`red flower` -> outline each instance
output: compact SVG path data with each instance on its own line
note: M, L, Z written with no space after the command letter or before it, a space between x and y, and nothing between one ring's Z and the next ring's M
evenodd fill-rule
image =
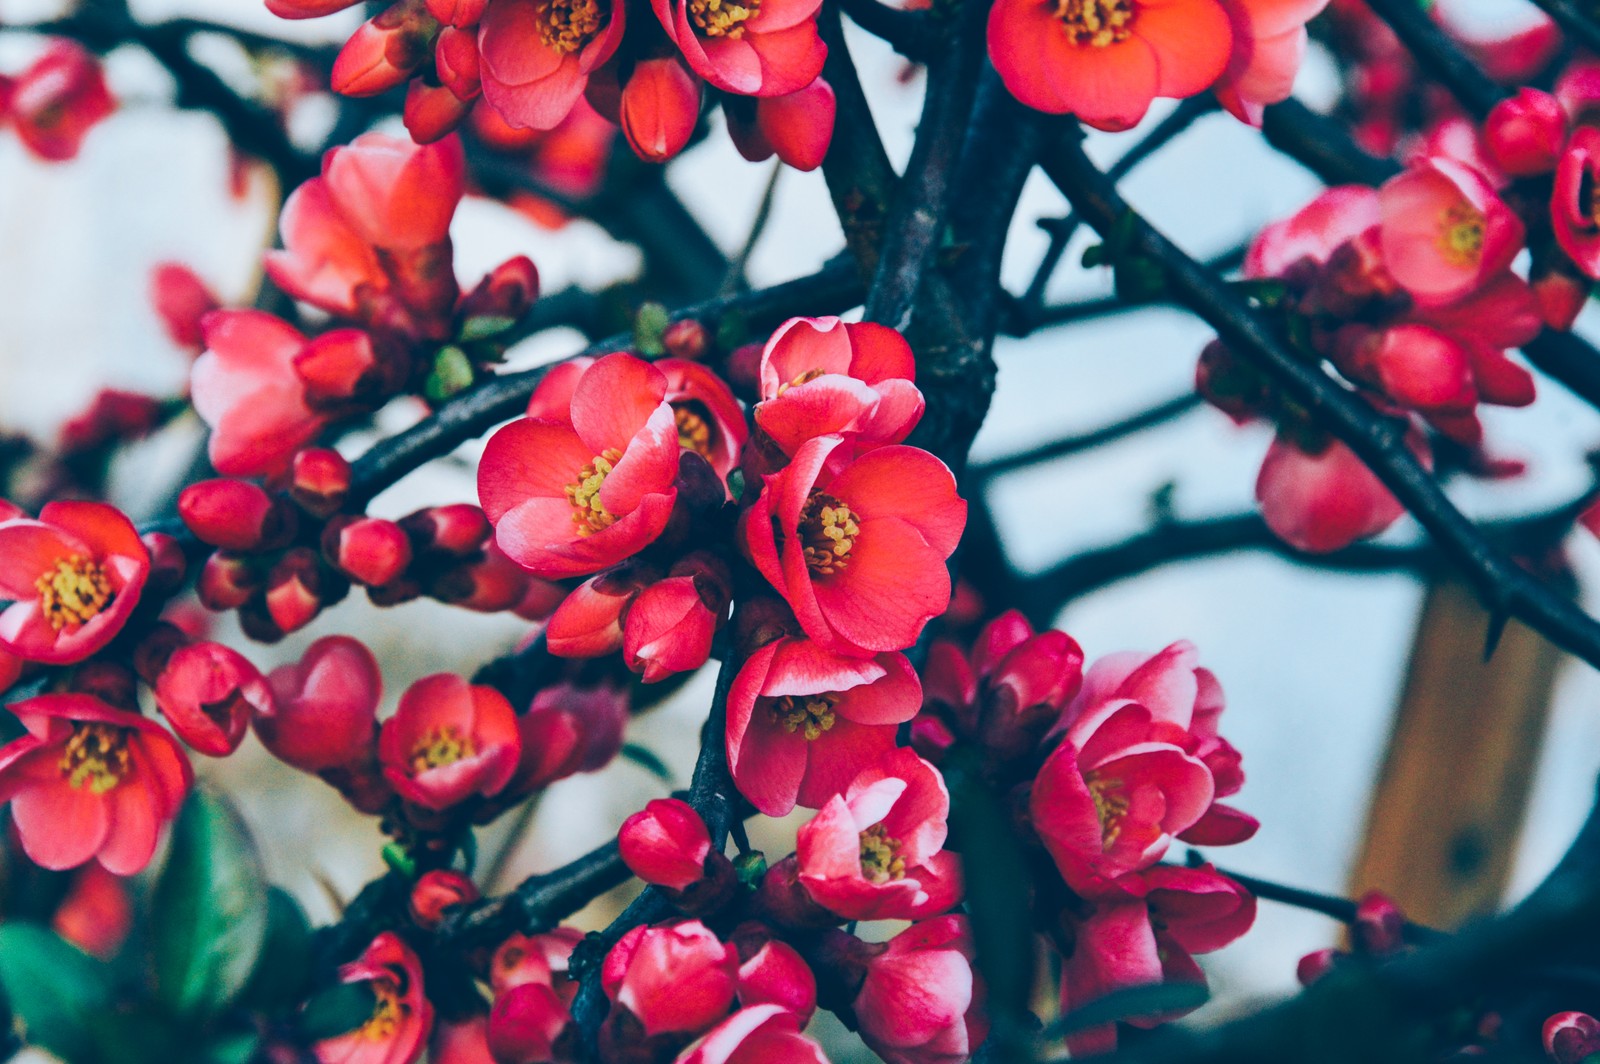
M550 653L564 657L595 657L621 650L624 638L622 624L632 605L644 588L653 583L660 573L639 565L624 565L591 578L566 595L549 619L545 633Z
M528 417L501 428L489 441L479 468L478 483L482 506L496 529L496 541L509 557L538 576L559 577L592 573L629 557L658 537L665 527L675 501L679 446L674 410L665 402L666 379L657 369L631 355L609 354L584 370L572 393L571 421Z
M1403 514L1405 509L1354 452L1340 440L1330 439L1318 453L1309 453L1281 434L1272 441L1259 472L1255 492L1264 519L1275 535L1297 549L1315 553L1331 552L1385 530ZM1425 444L1414 429L1409 440L1414 451L1421 452Z
M1600 279L1600 204L1591 192L1600 178L1600 130L1592 126L1582 126L1574 133L1557 165L1551 205L1551 222L1557 242L1583 273L1593 279Z
M1304 25L1321 12L1329 0L1223 0L1233 32L1232 52L1225 72L1215 88L1218 98L1232 114L1251 125L1260 126L1265 105L1288 99L1309 39Z
M1139 123L1155 96L1182 98L1202 92L1222 75L1230 58L1232 35L1227 14L1217 0L999 0L991 10L988 25L988 53L1007 88L1025 105L1050 113L1070 113L1101 129L1125 129Z
M227 756L237 749L254 715L273 712L274 694L257 668L236 651L219 643L201 642L182 647L172 654L154 686L157 704L180 738L197 752L215 757Z
M402 695L396 714L381 725L379 755L385 777L403 798L426 808L442 811L475 795L490 797L506 786L516 771L522 747L517 718L509 703L492 688L471 685L455 674L441 673L418 680Z
M802 1020L778 1004L759 1004L737 1011L676 1058L675 1064L829 1064L819 1046L801 1033Z
M355 638L329 635L311 644L297 664L287 664L274 669L268 678L275 696L273 709L258 713L253 721L256 734L274 756L308 773L345 767L369 760L376 754L376 712L382 689L380 670L371 652Z
M915 642L925 624L949 605L950 585L944 562L955 549L965 525L966 503L957 496L954 478L946 466L929 453L906 446L883 447L855 457L841 437L821 437L804 443L781 473L765 476L763 493L741 518L741 540L753 564L784 596L806 633L831 650L862 655L908 647Z
M1326 264L1338 248L1378 224L1380 217L1378 193L1369 187L1346 185L1326 189L1293 216L1264 226L1252 241L1244 262L1244 273L1250 277L1279 277L1304 258L1318 265Z
M322 177L332 207L363 241L375 248L413 250L446 241L451 219L465 189L465 157L460 141L454 136L429 145L417 145L408 138L397 138L379 133L368 133L328 152L323 162Z
M77 42L61 38L51 40L41 55L0 93L0 120L9 118L23 144L36 156L47 161L68 161L76 156L87 133L115 110L115 102L106 85L99 61Z
M418 927L435 931L441 924L449 907L475 902L481 896L476 886L467 875L448 869L434 869L423 874L413 883L408 903L408 912Z
M203 346L203 335L200 323L204 316L220 307L221 302L205 283L186 265L176 262L162 262L153 267L150 276L150 292L151 302L168 335L178 346L199 351Z
M759 648L741 666L728 696L727 740L730 768L737 787L759 810L770 816L785 816L796 804L816 809L844 790L861 772L873 766L895 746L896 726L915 715L922 695L916 674L903 654L888 651L867 659L842 656L809 639L784 637Z
M133 898L126 880L105 870L99 863L85 865L73 874L70 887L51 918L51 927L64 939L86 952L106 960L116 957L131 930L134 916Z
M0 749L0 802L9 801L23 849L36 864L55 870L71 868L94 858L111 873L131 876L150 862L162 826L176 815L192 781L192 771L176 741L156 723L137 714L115 709L88 694L41 695L9 706L29 733Z
M489 974L491 985L497 994L519 985L535 983L559 989L561 998L568 1000L577 992L576 982L568 977L568 965L573 948L584 938L582 932L572 928L559 927L547 933L529 936L513 934L497 948L491 960Z
M853 1005L862 1039L889 1064L957 1064L968 1059L987 1033L987 1025L981 1012L972 962L977 954L965 916L951 915L918 922L892 938L884 949L866 961L866 973Z
M699 668L708 660L713 636L725 618L731 597L731 576L725 564L708 552L697 552L677 562L666 579L651 584L640 593L629 608L623 632L623 661L647 683L658 682L674 674Z
M835 795L797 835L799 882L818 904L847 919L913 919L942 912L960 899L959 864L954 855L943 851L950 799L939 771L908 749L899 748L884 757L879 765L862 772L842 794Z
M802 171L811 171L820 166L830 146L836 117L836 95L826 80L819 76L809 86L784 96L756 98L745 108L725 99L724 109L730 135L741 155L753 162L765 160L775 154L786 164Z
M206 350L192 367L191 389L197 414L213 429L208 445L209 456L217 471L229 476L275 475L287 470L296 451L311 442L322 429L326 418L308 407L305 384L295 370L295 359L307 345L307 339L283 320L258 310L226 310L207 315L203 322Z
M57 665L82 661L103 647L119 632L138 603L150 566L149 552L126 517L112 506L91 502L65 501L46 504L37 520L20 517L0 521L0 598L13 600L0 614L0 649L25 660Z
M262 260L267 275L290 295L341 316L354 317L363 299L388 290L390 282L379 263L376 252L335 209L325 180L317 176L303 183L289 195L280 213L279 227L284 249L268 251Z
M738 957L735 947L724 943L700 921L693 920L660 927L636 927L623 936L606 956L602 972L602 985L608 997L637 1020L646 1038L665 1033L697 1033L706 1029L726 1014L733 1003L737 981ZM607 1026L614 1024L616 1009Z
M741 958L737 995L740 1005L745 1008L765 1004L775 1004L793 1013L802 1025L810 1021L817 1007L817 990L816 977L805 960L795 948L774 937L766 926L758 923L745 923L734 930L733 939Z
M740 455L749 434L744 414L728 385L713 371L701 364L683 359L667 358L653 363L667 378L666 401L673 407L680 447L703 457L724 481L739 464Z
M1495 106L1485 120L1483 134L1485 148L1494 161L1506 174L1517 177L1545 174L1554 169L1561 156L1568 131L1568 117L1559 100L1549 93L1525 87Z
M487 1025L486 1038L488 1049L496 1064L544 1064L562 1057L556 1046L561 1043L571 1021L569 1007L550 986L536 981L514 985L497 994Z
M902 442L920 420L925 401L914 383L915 363L911 348L897 331L875 323L847 323L831 318L794 318L778 328L764 348L759 368L761 400L753 410L756 423L786 455L794 455L803 443L818 436L839 435L849 437L862 448Z
M392 932L384 932L377 936L357 960L340 968L340 978L343 983L367 982L375 996L373 1012L361 1026L341 1036L317 1042L312 1048L320 1064L411 1064L420 1057L433 1027L434 1011L424 992L422 965L413 950Z
M614 54L623 37L625 5L613 0L497 0L486 10L480 29L481 76L484 99L511 127L553 130L572 111L593 72Z
M1545 1021L1542 1031L1542 1038L1546 1052L1553 1064L1579 1064L1593 1054L1600 1051L1600 1021L1585 1013L1572 1011L1555 1013Z
M1521 220L1497 196L1492 186L1478 172L1451 159L1435 157L1414 162L1405 172L1389 180L1379 189L1380 237L1385 265L1393 276L1421 305L1448 303L1481 286L1488 278L1506 269L1523 246L1525 231Z
M717 88L736 94L765 97L786 95L806 88L820 73L828 50L818 36L815 19L821 0L748 0L732 3L709 0L651 0L658 19L694 71Z
M648 883L680 891L705 877L705 862L711 851L711 842L707 827L691 806L679 799L660 799L649 802L643 810L630 816L619 829L618 842L623 861L636 876Z

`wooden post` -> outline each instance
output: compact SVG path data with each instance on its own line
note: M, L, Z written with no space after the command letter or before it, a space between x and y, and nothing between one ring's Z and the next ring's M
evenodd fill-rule
M1377 888L1393 897L1410 919L1446 929L1499 906L1508 878L1545 730L1560 653L1535 632L1511 620L1491 661L1484 663L1483 651L1489 619L1471 589L1451 576L1430 583L1417 631L1408 676L1370 808L1363 847L1350 883L1353 895Z

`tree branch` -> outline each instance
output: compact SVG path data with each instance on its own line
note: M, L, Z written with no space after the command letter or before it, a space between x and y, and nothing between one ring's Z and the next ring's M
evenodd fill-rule
M1550 16L1564 32L1590 51L1600 54L1600 24L1595 21L1592 5L1586 13L1574 0L1532 0L1535 4Z
M1420 65L1451 92L1465 108L1481 121L1507 94L1481 71L1477 65L1448 35L1415 0L1368 0L1368 6L1390 27Z

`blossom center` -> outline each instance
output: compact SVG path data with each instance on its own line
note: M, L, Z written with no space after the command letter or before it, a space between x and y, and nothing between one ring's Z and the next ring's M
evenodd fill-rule
M1088 781L1088 788L1101 828L1103 849L1108 850L1114 845L1120 835L1123 819L1130 809L1130 801L1124 790L1123 780L1115 778L1095 778Z
M412 750L411 763L413 770L418 773L450 765L473 755L476 751L470 735L465 735L455 725L447 725L429 732Z
M58 767L72 788L81 790L86 787L95 795L102 795L117 787L129 772L130 760L125 729L98 722L82 722L75 724L73 733L66 742Z
M791 380L780 385L777 392L778 397L784 395L790 388L797 387L823 376L825 371L817 368L813 368L798 375Z
M863 877L874 883L882 883L903 878L906 871L904 858L898 854L902 844L900 840L889 836L883 824L879 822L860 833L860 859Z
M564 490L574 509L574 519L579 537L584 537L607 528L618 519L608 512L600 498L600 492L605 480L623 454L615 448L610 448L594 458L592 462L580 469L574 482L565 486Z
M858 516L847 505L825 492L813 491L801 512L798 528L806 564L814 575L825 576L846 568L849 554L859 533Z
M1133 0L1056 0L1056 15L1075 44L1081 46L1104 47L1123 40L1131 34L1130 26L1134 18Z
M688 10L696 26L707 37L741 38L745 31L744 23L757 15L760 9L760 0L744 0L738 3L731 0L689 0Z
M561 54L568 54L581 50L600 32L602 16L596 0L542 0L537 6L537 22L539 34L544 45Z
M45 617L55 631L83 625L101 612L115 596L108 574L101 565L78 554L56 561L55 569L38 578L35 585L40 595L40 604Z
M770 708L773 718L789 733L800 732L807 741L814 741L836 724L836 715L834 708L841 696L837 691L798 696L781 696L772 701Z
M705 418L687 405L674 406L674 413L680 447L697 453L708 460L711 456L711 428Z
M1458 266L1474 266L1480 261L1484 242L1486 219L1484 214L1469 204L1458 203L1446 210L1442 218L1439 245L1448 260Z
M1600 181L1596 181L1594 175L1585 170L1581 181L1579 194L1580 202L1584 205L1591 223L1596 226L1600 226Z
M358 1032L364 1040L381 1041L391 1038L398 1029L405 1015L406 1009L399 992L393 981L388 979L374 979L369 982L375 996L373 1011Z

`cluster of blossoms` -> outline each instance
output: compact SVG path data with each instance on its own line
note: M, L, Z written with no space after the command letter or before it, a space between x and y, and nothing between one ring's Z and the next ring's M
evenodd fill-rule
M115 110L115 101L107 87L99 61L75 41L54 38L28 67L13 77L0 74L0 129L11 128L26 148L39 159L52 162L74 159L87 133Z
M649 6L617 0L399 0L359 27L340 53L331 72L334 91L354 96L372 96L407 84L404 123L418 142L434 142L460 125L480 99L505 124L517 130L553 130L562 125L583 101L620 128L639 157L661 162L681 152L697 128L708 83L721 100L736 147L750 160L778 157L803 170L819 166L832 135L835 95L820 75L826 51L815 26L818 0L653 0ZM284 18L314 18L351 7L357 0L268 0L268 8Z

